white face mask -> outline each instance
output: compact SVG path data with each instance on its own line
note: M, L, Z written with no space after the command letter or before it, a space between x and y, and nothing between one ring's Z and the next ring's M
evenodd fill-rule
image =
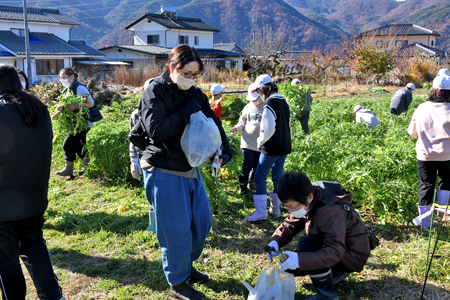
M68 88L71 86L71 82L70 84L68 79L61 79L61 82L64 87Z
M184 77L180 75L178 75L177 81L177 85L180 90L187 90L191 88L196 82L196 80L194 79L189 79Z
M250 102L256 106L258 106L260 104L264 102L261 98L258 98L258 99L252 102Z
M24 91L26 88L26 83L22 81L21 80L21 84Z
M290 212L291 215L296 218L301 218L305 216L308 213L309 209L308 211L303 208L305 207L302 207L302 208L296 211Z

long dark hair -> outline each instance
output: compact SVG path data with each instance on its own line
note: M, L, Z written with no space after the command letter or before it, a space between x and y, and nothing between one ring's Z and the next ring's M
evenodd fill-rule
M429 100L431 100L441 102L450 102L450 90L438 89L432 88L430 91L428 96Z
M201 73L204 69L204 66L200 56L196 49L187 45L179 45L171 50L168 56L168 63L164 67L163 71L170 74L170 66L172 65L174 68L181 69L187 64L196 60L199 64L199 70Z
M29 127L34 127L42 119L48 115L48 109L38 98L23 91L22 90L22 86L16 69L12 66L4 64L0 64L0 95L6 94L6 96L2 98L11 102L24 118L25 124Z

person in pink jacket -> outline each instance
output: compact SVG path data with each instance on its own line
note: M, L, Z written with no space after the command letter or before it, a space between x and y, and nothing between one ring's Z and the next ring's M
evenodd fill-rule
M450 191L450 84L450 76L440 76L440 80L434 82L433 87L429 95L429 101L420 104L414 113L407 132L413 137L417 139L416 147L419 185L419 200L418 207L420 216L430 211L433 200L436 178L437 177L439 181L439 190ZM431 225L431 215L422 220L422 228L429 228Z

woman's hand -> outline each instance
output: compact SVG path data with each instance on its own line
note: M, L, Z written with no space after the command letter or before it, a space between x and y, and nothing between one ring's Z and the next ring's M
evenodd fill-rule
M69 104L71 105L67 105L66 108L72 111L77 110L75 109L79 109L79 105Z

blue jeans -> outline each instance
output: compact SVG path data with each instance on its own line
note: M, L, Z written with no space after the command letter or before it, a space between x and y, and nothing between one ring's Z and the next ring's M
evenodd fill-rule
M257 195L263 195L267 194L266 185L266 180L269 170L272 169L272 180L274 188L273 192L277 191L278 184L283 172L284 165L287 155L276 156L266 155L261 153L256 170L254 180L255 178L256 192Z
M254 173L257 167L260 155L260 152L252 150L246 149L242 149L243 157L242 171L240 176L239 177L239 182L248 182L249 176L249 175L252 169Z
M157 167L151 172L143 170L146 195L148 201L155 211L156 227L156 234L162 253L162 264L165 275L170 285L176 285L181 283L187 279L190 275L192 262L199 258L203 250L205 242L211 228L212 222L212 217L208 199L206 193L199 171L197 169L197 174L198 178L194 179L177 176L164 173Z

